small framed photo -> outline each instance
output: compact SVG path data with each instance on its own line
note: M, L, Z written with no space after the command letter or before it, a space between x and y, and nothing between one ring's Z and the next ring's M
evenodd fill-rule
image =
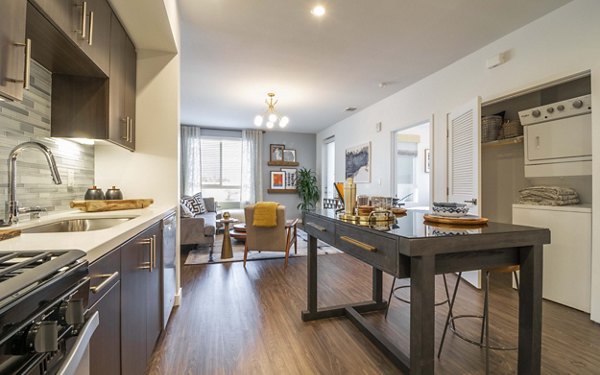
M281 168L281 172L285 172L285 188L288 189L296 189L297 168Z
M430 173L431 169L431 150L429 149L424 149L424 172L426 173Z
M295 162L296 160L296 150L288 149L284 149L283 152L283 161L288 162Z
M273 162L279 162L284 161L284 153L285 145L277 144L270 144L270 161Z
M285 177L286 173L281 171L272 171L270 172L271 180L271 189L284 189L286 188L285 183Z

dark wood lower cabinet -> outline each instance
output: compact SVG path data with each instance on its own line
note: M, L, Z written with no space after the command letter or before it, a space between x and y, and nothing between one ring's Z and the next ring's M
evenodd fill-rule
M90 267L91 286L90 295L90 315L97 311L100 315L100 324L92 338L90 346L90 355L91 375L143 375L163 328L163 288L161 275L162 265L162 224L158 222L92 263Z
M121 343L123 350L121 359L122 365L122 373L129 375L144 374L148 360L151 355L161 330L160 279L160 271L155 260L159 258L160 236L160 223L157 223L135 237L124 245L121 249L122 288L121 293Z
M120 362L121 364L120 327L121 320L120 317L120 282L117 282L92 306L89 313L90 315L97 311L100 313L100 324L96 330L90 342L90 375L105 375L107 374L116 375L121 373Z

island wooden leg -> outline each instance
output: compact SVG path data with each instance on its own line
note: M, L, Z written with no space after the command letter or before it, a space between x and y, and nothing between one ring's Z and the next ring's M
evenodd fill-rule
M518 374L540 374L541 362L541 340L542 318L542 282L543 260L543 245L520 248L520 277L519 300L519 332L518 355Z
M307 269L307 314L317 314L317 238L311 235L308 235L308 255L307 260L308 264Z
M411 266L410 329L410 375L434 374L434 333L435 321L434 317L435 291L435 256L411 257Z
M380 269L373 268L372 279L372 296L373 300L377 303L383 303L383 273Z

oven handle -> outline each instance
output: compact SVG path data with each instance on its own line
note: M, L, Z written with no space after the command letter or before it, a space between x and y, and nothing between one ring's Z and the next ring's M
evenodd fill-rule
M88 348L92 336L99 324L99 313L97 310L85 324L78 335L75 343L72 349L68 354L57 374L58 375L73 375L75 374L84 355Z

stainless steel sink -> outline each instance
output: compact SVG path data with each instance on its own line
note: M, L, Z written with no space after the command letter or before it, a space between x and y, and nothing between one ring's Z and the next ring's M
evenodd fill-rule
M126 217L124 218L99 218L77 219L64 220L56 222L41 225L29 228L22 229L22 233L41 233L64 232L70 232L91 231L109 228L126 222L134 218L132 217Z

